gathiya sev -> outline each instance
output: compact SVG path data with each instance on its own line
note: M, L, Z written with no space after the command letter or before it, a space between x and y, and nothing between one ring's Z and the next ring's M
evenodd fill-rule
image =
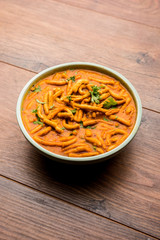
M99 72L77 69L79 70L69 70L56 73L40 81L34 86L32 86L25 99L24 99L22 111L22 118L25 128L33 139L42 146L48 150L57 154L72 157L86 157L98 155L113 149L122 143L130 134L134 126L136 118L136 109L135 104L129 92L117 80Z

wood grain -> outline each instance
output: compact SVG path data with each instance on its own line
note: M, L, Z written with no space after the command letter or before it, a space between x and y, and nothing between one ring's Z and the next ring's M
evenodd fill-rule
M33 1L23 0L9 0L0 2L0 14L1 18L0 39L0 60L35 71L39 71L49 66L65 62L78 61L87 61L99 63L114 68L118 68L156 77L159 77L160 67L160 55L159 51L160 37L160 33L158 29L127 21L88 10L82 9L52 0L37 0Z
M75 239L81 239L86 240L90 239L94 240L101 239L119 239L123 240L129 238L130 240L139 239L147 240L148 239L154 239L145 235L111 221L87 212L81 209L66 203L50 197L14 182L8 180L4 178L0 177L1 201L0 209L1 213L0 218L0 233L1 239L31 239L43 240L58 239Z
M154 27L160 28L160 13L159 15L160 7L160 1L158 0L147 0L143 1L139 0L134 1L120 0L115 1L107 0L108 1L100 0L93 1L91 0L83 0L79 1L69 0L60 0L60 2L87 9L97 12L113 16L119 18L144 24L149 26Z
M150 240L154 237L160 240L160 149L160 131L159 118L160 106L159 102L160 82L160 54L159 50L160 40L160 16L159 12L160 4L158 0L133 1L119 0L115 1L89 0L76 1L70 0L22 0L0 0L0 60L8 64L0 63L0 82L1 86L0 101L0 174L5 177L0 177L0 238L5 239L94 239L143 239ZM108 161L98 165L88 166L67 166L53 162L39 154L24 138L17 125L15 113L17 98L23 86L37 72L47 67L70 61L86 61L98 63L115 69L127 77L133 84L140 94L144 108L141 127L137 135L124 151Z
M1 86L0 105L1 109L0 116L1 121L0 128L1 133L0 138L1 151L0 164L0 173L3 175L39 190L69 202L113 220L120 222L128 226L149 234L155 237L160 237L160 188L159 184L160 178L160 163L158 160L160 156L159 146L160 138L158 133L160 129L159 120L159 114L150 111L144 110L141 128L135 138L128 146L125 151L115 157L108 162L94 166L78 167L66 166L52 162L39 154L27 142L20 132L16 119L15 113L16 101L21 88L33 74L33 73L11 66L1 63L1 73L0 78Z

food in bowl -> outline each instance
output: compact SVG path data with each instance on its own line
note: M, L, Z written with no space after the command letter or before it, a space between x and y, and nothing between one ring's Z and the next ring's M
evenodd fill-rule
M103 73L95 71L83 69L77 69L71 70L67 70L55 73L41 80L30 88L23 101L21 114L23 123L28 133L39 145L48 150L59 155L78 158L85 157L90 157L108 152L120 145L131 133L134 127L136 120L137 112L134 100L129 92L118 80Z

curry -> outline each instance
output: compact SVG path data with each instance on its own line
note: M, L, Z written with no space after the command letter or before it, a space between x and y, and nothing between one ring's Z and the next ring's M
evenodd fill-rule
M68 70L56 73L46 78L41 80L35 85L31 87L23 102L22 111L22 118L24 126L31 137L39 144L46 149L57 154L72 157L86 157L98 155L112 150L122 143L130 134L134 126L136 119L136 109L134 101L131 95L119 81L107 75L97 72L89 70L78 69L76 70Z

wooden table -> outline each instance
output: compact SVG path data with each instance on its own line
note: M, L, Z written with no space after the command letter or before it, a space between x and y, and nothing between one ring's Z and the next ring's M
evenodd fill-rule
M97 239L145 239L160 239L160 88L160 0L135 1L119 0L115 1L87 0L80 1L66 0L0 0L0 78L1 82L0 95L0 175L0 239L30 239L38 240L45 239ZM90 166L67 166L55 163L39 154L24 138L17 124L15 109L18 96L22 88L27 82L36 73L50 66L70 61L87 61L101 64L117 70L128 78L139 92L143 106L143 115L141 127L133 141L127 147L125 151L108 161L98 165Z

